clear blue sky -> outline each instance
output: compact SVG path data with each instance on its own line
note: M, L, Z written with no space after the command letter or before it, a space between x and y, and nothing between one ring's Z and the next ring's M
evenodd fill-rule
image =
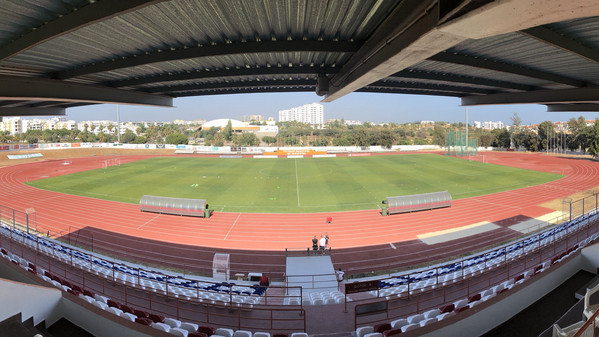
M120 106L121 121L172 121L176 119L188 120L203 119L209 120L221 118L241 119L243 115L258 114L278 120L278 111L314 102L319 102L322 98L313 93L266 93L262 94L246 94L203 96L174 99L175 108L165 108L125 105ZM465 109L458 98L419 95L352 93L330 103L324 103L324 120L332 118L366 121L378 123L387 122L401 123L425 120L456 122L463 122ZM469 122L475 121L500 120L509 125L514 111L521 117L523 125L539 123L545 120L558 121L566 121L570 118L583 115L588 119L595 119L599 114L595 113L548 113L544 105L509 105L468 107ZM116 120L116 105L101 104L90 106L67 109L67 117L76 121L89 120Z

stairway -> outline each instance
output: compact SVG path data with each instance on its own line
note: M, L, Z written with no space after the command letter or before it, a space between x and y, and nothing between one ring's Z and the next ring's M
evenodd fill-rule
M53 337L53 335L49 333L43 328L45 322L41 322L38 326L34 326L33 321L33 316L22 322L22 317L21 313L19 313L6 319L0 323L0 337L31 337L39 334L45 337Z
M286 266L286 271L288 286L301 286L304 292L317 291L334 291L338 289L338 283L336 279L333 265L330 256L305 256L301 257L287 257Z

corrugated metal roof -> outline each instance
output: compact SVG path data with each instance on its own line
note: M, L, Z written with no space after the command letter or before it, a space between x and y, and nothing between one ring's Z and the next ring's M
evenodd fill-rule
M5 1L0 8L0 54L31 32L44 32L51 35L0 58L0 75L52 78L74 84L80 83L123 88L113 94L123 95L122 101L127 101L127 92L145 93L160 89L170 96L234 92L315 90L318 77L358 67L377 58L373 53L394 44L397 37L410 32L408 28L418 16L409 11L423 7L422 17L438 9L443 20L456 21L475 9L479 11L493 0L458 2L378 0L288 0L164 0L119 2L115 0L23 0ZM559 89L597 85L599 81L598 61L520 32L514 32L476 40L465 40L442 53L446 58L442 61L430 58L407 67L407 71L414 71L411 76L384 78L364 87L361 91L400 92L457 96ZM599 17L591 17L552 23L545 26L549 31L599 52ZM98 17L91 22L77 23L77 13L97 9ZM475 65L451 61L451 55L488 62ZM52 25L58 22L68 29L66 33ZM139 80L134 84L119 84L133 79ZM306 48L309 42L324 42ZM56 104L75 104L68 100ZM404 24L405 30L393 31ZM260 71L266 67L277 71ZM196 78L180 74L197 74ZM413 74L423 74L423 78L416 78ZM196 89L186 90L192 84Z

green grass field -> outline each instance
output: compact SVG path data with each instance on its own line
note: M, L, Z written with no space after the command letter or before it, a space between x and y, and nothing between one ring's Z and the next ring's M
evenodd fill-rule
M143 194L172 197L206 199L212 209L218 211L241 212L314 212L376 209L387 196L407 195L448 190L454 199L458 199L520 188L544 183L560 178L560 175L464 160L431 154L358 157L281 159L241 159L173 157L159 157L111 167L29 182L31 186L64 193L125 202L137 204Z

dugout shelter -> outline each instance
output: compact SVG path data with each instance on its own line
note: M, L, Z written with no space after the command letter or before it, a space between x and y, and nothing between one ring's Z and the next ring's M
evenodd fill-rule
M204 199L194 199L176 198L157 196L144 195L140 200L140 211L186 216L205 217L210 217L210 212L208 208L208 205Z
M450 207L452 200L450 193L447 191L437 192L420 194L400 196L387 197L386 202L388 208L383 208L383 215L387 215L410 212L435 209L438 208Z

